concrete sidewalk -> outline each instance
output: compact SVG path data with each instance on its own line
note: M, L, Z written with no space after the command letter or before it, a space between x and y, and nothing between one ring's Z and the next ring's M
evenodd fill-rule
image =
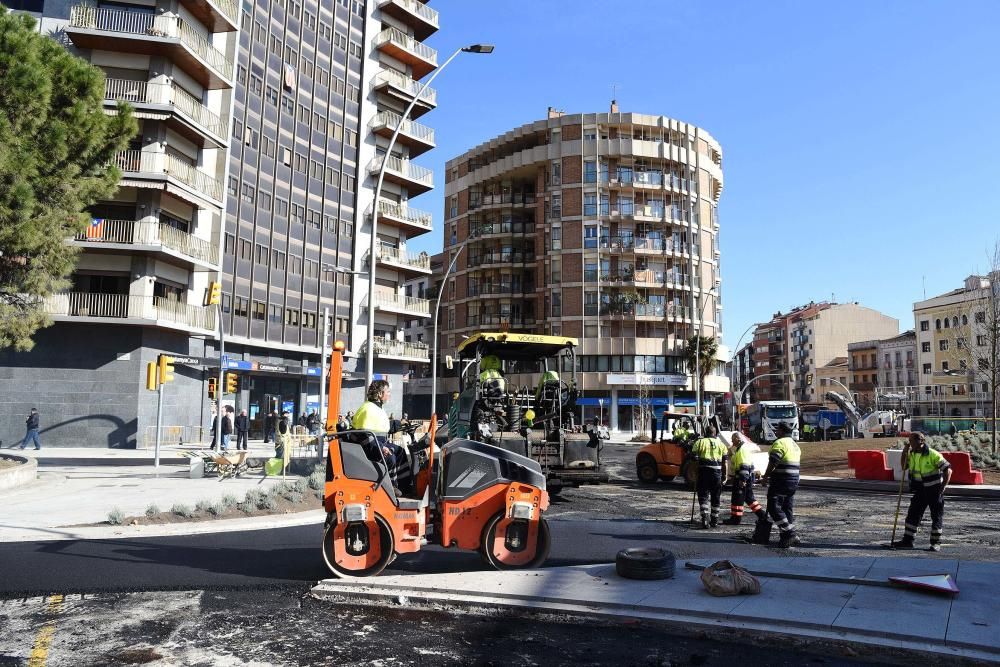
M35 450L29 447L23 450L14 447L2 449L3 453L10 453L32 457L37 460L39 467L96 465L103 466L137 466L154 464L155 449L119 449L103 447L44 447L40 450ZM160 452L160 465L176 465L187 464L187 458L181 453L189 450L206 451L210 448L207 443L162 444ZM269 458L274 456L275 452L273 443L264 444L260 439L248 442L248 456L254 458ZM232 453L236 451L233 443L228 450Z
M836 644L865 657L878 657L884 650L947 662L974 661L1000 662L1000 621L996 620L995 583L1000 577L1000 564L950 560L925 560L901 558L782 558L739 559L737 563L756 571L830 577L886 580L890 576L950 573L962 592L953 597L903 589L848 583L834 583L761 576L761 595L714 598L705 591L697 571L686 569L680 560L673 580L639 581L617 577L614 564L577 566L501 572L385 576L361 580L328 579L319 583L312 591L317 598L335 601L366 601L381 604L425 604L473 610L479 613L546 613L596 617L607 620L642 619L668 624L689 633L695 628L732 641L735 635L754 637L781 635ZM692 561L703 566L713 561Z

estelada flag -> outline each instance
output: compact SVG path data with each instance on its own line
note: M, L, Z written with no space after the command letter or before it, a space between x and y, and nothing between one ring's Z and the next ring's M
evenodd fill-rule
M98 240L103 238L103 231L104 219L92 219L86 230L86 238L91 239Z

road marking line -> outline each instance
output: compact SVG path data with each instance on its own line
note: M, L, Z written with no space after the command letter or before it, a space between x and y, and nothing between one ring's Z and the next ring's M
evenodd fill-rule
M28 663L28 667L43 667L46 665L49 648L55 632L54 622L50 622L41 628L36 637ZM56 615L62 612L64 599L64 595L54 595L49 598L48 611L51 614Z

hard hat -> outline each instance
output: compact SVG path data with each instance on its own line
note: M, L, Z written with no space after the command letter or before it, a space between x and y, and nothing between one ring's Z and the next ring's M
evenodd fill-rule
M501 366L501 363L499 359L496 355L487 355L481 359L480 366L480 370L500 370Z

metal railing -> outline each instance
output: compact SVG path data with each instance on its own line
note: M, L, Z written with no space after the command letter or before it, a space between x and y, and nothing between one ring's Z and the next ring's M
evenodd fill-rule
M479 195L477 198L470 198L470 209L486 206L501 205L534 205L536 202L536 196L534 192L518 192L514 193L488 194Z
M513 263L525 263L535 261L535 256L533 252L512 252L499 251L495 252L483 252L469 255L468 266L480 266L485 264L500 263L506 264Z
M407 223L425 228L429 230L432 229L432 214L427 212L411 208L407 206L381 200L379 203L379 214L406 221Z
M187 444L201 443L209 441L208 428L200 426L175 426L161 425L160 430L160 442L166 445L183 446ZM145 427L139 445L139 449L151 449L155 448L157 427L154 425Z
M425 4L416 0L382 0L380 6L387 4L396 4L421 17L430 23L436 26L439 24L438 12Z
M374 348L376 355L417 358L425 360L429 360L429 349L426 343L400 341L374 338Z
M430 270L430 256L425 253L413 256L400 251L399 249L385 245L379 245L379 260L383 262L388 262L410 266L421 269Z
M430 301L426 299L418 298L390 292L380 292L376 291L375 296L376 308L389 308L419 313L426 316L430 316Z
M388 160L386 170L399 174L410 180L426 185L428 187L433 187L433 174L432 170L413 164L408 160L404 160L395 156L388 156ZM380 171L385 156L380 156L373 159L369 167L371 173L376 174Z
M600 312L602 316L619 317L659 317L690 319L690 309L685 306L676 306L672 304L655 304L605 303L601 305Z
M228 133L228 125L226 121L206 108L203 103L182 89L172 84L153 83L118 79L107 79L105 87L105 99L126 101L135 104L145 103L154 104L167 104L173 106L181 113L187 116L196 123L218 136L226 137Z
M437 51L429 47L412 37L395 28L387 28L376 36L375 43L376 49L387 43L391 43L403 49L412 53L436 66L437 64Z
M223 53L212 46L200 33L176 16L156 15L150 13L99 8L85 5L76 5L71 8L69 26L85 29L177 39L187 48L227 78L231 75L233 67L232 61Z
M467 315L467 326L501 325L522 326L535 324L536 321L534 316L527 316L492 313L479 313Z
M534 292L535 288L534 284L530 283L521 284L519 283L493 283L484 285L469 284L468 296L515 294L527 293Z
M89 317L119 319L137 319L168 322L199 329L215 331L215 309L192 305L160 297L79 292L52 294L43 301L43 309L50 315Z
M412 96L416 96L420 91L422 84L408 77L393 70L386 69L379 73L375 78L373 82L373 88L377 88L384 82L397 88ZM421 93L420 101L436 106L437 100L437 93L435 89L429 87Z
M499 222L497 223L482 223L471 227L470 236L474 237L492 234L534 234L536 225L532 222Z
M222 200L222 183L173 155L159 152L146 151L133 149L120 152L115 157L114 164L123 171L128 172L165 174L218 201Z
M401 133L411 136L431 144L435 142L434 129L408 119L401 122ZM402 119L400 115L389 111L380 111L374 118L371 124L372 128L380 126L394 130Z
M145 245L161 245L184 255L213 264L219 264L219 248L209 241L195 236L164 223L155 221L144 221L103 219L98 226L91 226L88 230L77 235L74 240L83 241Z
M600 247L612 250L646 250L658 252L665 252L684 253L688 252L688 245L683 243L675 243L671 239L657 238L650 238L628 235L618 235L614 236L600 236Z

